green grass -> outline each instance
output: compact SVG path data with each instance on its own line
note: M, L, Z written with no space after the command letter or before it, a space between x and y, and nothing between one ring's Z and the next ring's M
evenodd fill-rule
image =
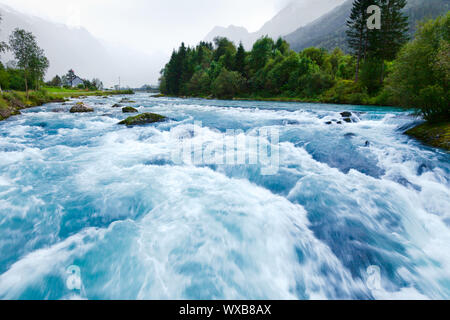
M95 91L91 91L79 89L70 89L55 87L45 87L44 90L50 94L57 95L67 98L77 98L83 96L102 96L117 95L121 95L134 94L133 90L121 90L99 91L101 90Z

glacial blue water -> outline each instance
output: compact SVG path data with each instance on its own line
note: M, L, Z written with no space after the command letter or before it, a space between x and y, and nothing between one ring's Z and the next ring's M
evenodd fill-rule
M128 128L116 124L126 116L111 106L124 97L103 98L93 97L82 100L96 110L91 115L52 111L57 108L69 109L71 105L52 104L26 110L21 115L0 123L0 299L417 299L450 299L450 154L427 147L401 133L416 120L403 111L391 108L267 102L212 101L192 99L150 98L148 93L131 96L140 112L154 112L169 117L169 121L153 125ZM236 138L226 130L241 129L235 134L252 142L261 128L279 130L279 144L270 146L279 151L279 170L271 175L263 175L261 165L250 164L177 162L172 158L187 142L196 150L220 144L221 140ZM341 120L341 111L353 111L358 122L326 125L331 119ZM67 284L73 264L78 267L81 286L74 288ZM235 150L242 155L258 153L251 146ZM370 266L379 268L379 277L371 278Z

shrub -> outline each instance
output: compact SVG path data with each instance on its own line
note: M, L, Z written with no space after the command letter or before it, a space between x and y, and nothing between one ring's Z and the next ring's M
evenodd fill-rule
M448 92L445 92L443 88L437 85L433 86L429 86L421 90L419 94L418 99L420 105L418 111L425 119L432 122L450 121L450 96Z
M214 96L225 99L232 98L243 91L245 84L245 79L237 72L228 71L227 69L223 69L221 73L213 83L212 86L212 91Z

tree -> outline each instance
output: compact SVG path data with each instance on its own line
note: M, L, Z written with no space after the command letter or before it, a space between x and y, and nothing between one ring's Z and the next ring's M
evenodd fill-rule
M47 58L45 56L44 51L40 48L36 48L36 49L32 56L30 66L32 77L35 81L35 89L38 90L47 70L49 67L49 62Z
M73 86L73 82L76 78L77 77L73 69L70 69L65 76L65 78L67 81L67 85L71 87Z
M28 100L29 96L29 87L28 83L29 77L33 77L33 74L42 75L44 74L49 65L48 60L44 55L44 53L42 49L38 47L35 37L31 32L16 28L10 36L9 41L9 45L12 50L17 61L17 65L24 73L25 88Z
M103 88L103 84L101 80L97 78L95 78L91 81L92 87L93 85L94 90L102 90Z
M408 17L403 14L402 11L406 5L406 0L379 0L382 12L382 19L381 30L379 30L374 33L374 47L376 51L376 55L382 62L385 60L390 61L394 60L399 50L408 40L408 29L409 31ZM384 79L384 63L381 63L381 83Z
M356 59L355 82L358 82L359 76L359 72L361 61L367 57L368 52L370 48L370 39L371 31L367 27L367 23L368 17L367 8L371 5L376 4L376 1L372 0L354 0L353 5L349 19L347 22L347 26L348 28L346 32L347 36L348 44L354 55Z
M275 49L279 51L282 55L284 55L288 54L290 50L290 46L289 43L280 37L279 37L276 43L275 44Z
M0 44L0 53L2 53L6 52L9 48L7 44L3 41L1 41ZM0 92L3 96L3 92L1 84L0 85ZM0 14L0 24L2 21L2 17ZM3 65L2 66L3 68Z
M245 75L245 70L246 62L245 64L246 57L246 53L243 45L241 41L240 43L235 57L234 70L236 71L243 75Z
M271 57L273 52L274 47L274 43L272 39L266 36L256 41L250 53L249 61L251 72L255 73L264 67Z
M237 72L230 71L223 69L219 76L215 80L212 85L212 91L215 96L221 98L231 98L242 91L245 83L245 79Z
M236 53L236 48L233 42L229 41L227 38L223 37L215 37L214 41L216 48L216 49L214 53L214 61L219 61L219 60L222 56L227 55L231 57L235 55Z
M415 39L404 46L398 54L398 58L394 61L392 73L388 76L387 83L387 89L393 98L395 104L401 105L407 107L415 107L427 120L434 121L444 121L450 119L450 98L449 91L450 65L449 61L450 35L450 12L444 16L421 24L417 32Z
M62 80L57 74L52 80L47 83L48 86L55 87L61 87L62 85Z

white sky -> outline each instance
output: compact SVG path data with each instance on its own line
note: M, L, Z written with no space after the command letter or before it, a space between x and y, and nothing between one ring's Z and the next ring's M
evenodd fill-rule
M213 27L218 25L225 26L232 24L245 27L252 31L256 31L266 22L271 19L288 0L0 0L3 3L19 11L57 22L63 23L73 26L83 26L96 37L110 42L132 46L135 50L146 51L159 51L170 52L174 47L178 47L181 41L193 45L204 38Z

